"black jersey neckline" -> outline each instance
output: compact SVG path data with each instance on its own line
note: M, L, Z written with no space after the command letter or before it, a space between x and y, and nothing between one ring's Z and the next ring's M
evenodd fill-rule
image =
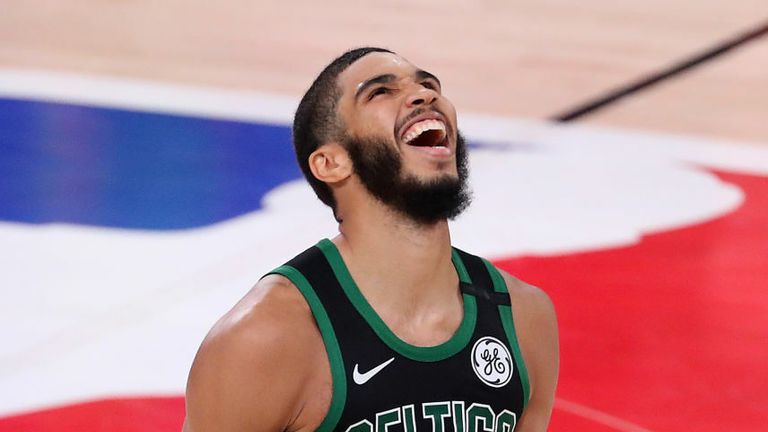
M443 360L454 355L463 349L469 342L474 332L477 318L477 307L475 297L466 293L462 293L463 307L463 315L462 322L449 340L436 346L423 347L410 344L402 340L390 329L364 297L351 275L336 246L331 240L324 238L315 245L320 249L331 266L336 277L350 301L382 341L394 351L412 360L424 362L434 362ZM456 249L452 247L452 261L458 275L460 283L472 284L472 282L464 264Z
M332 391L330 406L317 431L373 432L378 429L394 432L412 432L416 430L440 430L448 432L466 432L469 425L491 430L513 430L530 397L528 376L516 335L507 285L501 273L487 260L452 247L452 259L460 280L459 286L466 306L471 300L475 309L470 338L456 353L438 361L411 359L387 344L353 302L342 283L344 272L351 278L335 245L325 238L272 272L288 278L301 292L311 309L321 334L331 367ZM361 380L359 366L368 374L374 369L376 374ZM496 368L496 362L507 358L507 368ZM462 326L470 315L465 313ZM445 427L435 429L441 421Z

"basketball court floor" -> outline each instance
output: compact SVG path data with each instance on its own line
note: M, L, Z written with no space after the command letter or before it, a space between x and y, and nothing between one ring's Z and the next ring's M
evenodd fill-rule
M350 46L385 45L439 76L459 112L459 125L469 141L474 205L452 224L454 245L490 258L496 265L545 290L554 300L561 328L561 374L550 431L762 431L768 414L768 118L768 39L760 30L768 21L768 9L762 0L734 0L726 5L709 2L421 1L268 3L233 1L216 8L204 2L101 2L80 0L64 3L42 1L4 4L0 22L0 276L4 302L0 302L0 431L176 431L184 419L184 384L194 353L209 327L265 273L337 229L329 212L315 199L294 162L289 127L297 100L323 65ZM627 95L566 122L568 113L622 91ZM688 62L697 64L633 92L631 86L661 76ZM750 34L757 36L705 59L707 53Z

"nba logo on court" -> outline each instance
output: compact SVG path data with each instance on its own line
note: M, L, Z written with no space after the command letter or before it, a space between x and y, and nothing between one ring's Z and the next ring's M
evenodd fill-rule
M25 322L24 326L6 325L0 357L0 386L14 391L0 392L0 431L47 430L93 432L109 424L112 432L179 430L184 416L184 385L191 360L208 327L272 266L312 242L337 231L332 218L304 183L292 152L290 122L296 101L269 94L235 95L231 92L108 79L7 70L13 59L0 69L0 244L6 247L0 277L7 290L0 314L8 323ZM768 149L759 143L603 129L600 121L581 127L500 117L462 114L461 126L469 145L474 204L452 225L454 244L492 259L493 264L548 291L562 320L561 353L568 367L560 379L551 430L677 430L683 423L688 430L759 430L767 400L758 375L764 362L768 300L761 282L767 279ZM473 385L506 393L520 381L527 386L527 370L513 338L481 336L471 345L462 346L460 366ZM488 429L512 431L518 418L475 402L443 399L421 406L406 402L380 414L382 419L397 416L405 429L422 419L457 430L471 430L467 419L486 416ZM356 386L373 385L401 366L386 356L346 371ZM728 396L733 402L718 416L700 416L701 411L722 401L722 388L696 385L702 379L714 383L720 370L728 370ZM492 107L502 90L479 105ZM665 416L666 406L686 407ZM483 384L473 381L466 361ZM376 423L377 415L359 422ZM729 356L718 355L728 345Z

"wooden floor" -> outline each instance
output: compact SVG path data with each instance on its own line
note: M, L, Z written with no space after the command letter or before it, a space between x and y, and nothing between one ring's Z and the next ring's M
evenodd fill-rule
M255 90L298 97L328 60L349 47L372 44L389 47L440 76L459 111L529 118L547 118L612 89L657 70L768 20L768 4L763 0L735 0L727 2L702 2L694 0L617 2L608 0L570 1L385 1L269 2L231 1L215 6L203 1L111 1L75 0L61 1L6 2L0 15L0 67L60 70ZM761 142L768 141L768 38L749 44L580 120L589 124Z

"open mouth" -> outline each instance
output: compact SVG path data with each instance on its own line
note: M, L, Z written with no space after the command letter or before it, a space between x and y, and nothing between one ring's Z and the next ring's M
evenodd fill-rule
M447 139L447 135L445 123L441 120L437 119L426 119L415 123L408 128L403 134L403 142L406 144L419 147L446 147Z

